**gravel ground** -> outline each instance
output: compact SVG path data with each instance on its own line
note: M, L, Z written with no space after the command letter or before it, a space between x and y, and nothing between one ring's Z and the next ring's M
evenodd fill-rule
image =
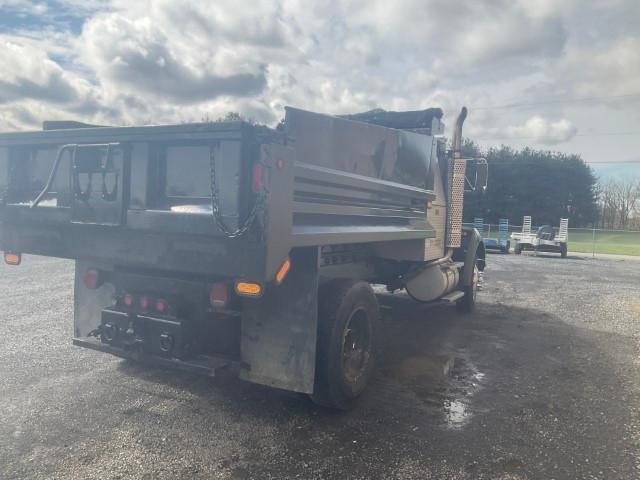
M387 344L384 364L357 409L347 413L334 413L319 409L302 396L227 379L207 379L159 369L150 369L103 354L71 346L73 265L67 261L27 257L21 267L0 267L3 336L0 340L0 478L148 479L181 478L267 479L272 478L505 479L640 479L640 262L627 260L491 255L477 313L466 317L449 306L419 306L403 295L381 295Z

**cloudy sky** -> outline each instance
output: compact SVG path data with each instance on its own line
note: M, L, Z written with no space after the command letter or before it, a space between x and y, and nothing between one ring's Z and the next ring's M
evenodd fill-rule
M54 0L50 1L0 0L0 130L38 129L43 119L73 119L104 124L140 124L197 121L235 111L270 125L280 120L285 104L328 113L352 113L379 107L391 110L419 109L437 105L444 109L449 126L462 104L470 109L466 135L487 146L501 143L579 153L589 162L640 161L640 0L394 0L260 1L222 0L185 2L177 0ZM624 167L640 171L640 162Z

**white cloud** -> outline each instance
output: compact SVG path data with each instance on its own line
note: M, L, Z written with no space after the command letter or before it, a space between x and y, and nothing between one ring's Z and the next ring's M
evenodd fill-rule
M117 2L111 12L94 16L86 23L79 42L80 60L94 72L102 88L114 95L121 92L155 101L161 99L170 104L246 105L245 96L261 102L265 108L279 108L288 103L328 112L343 112L382 106L388 108L417 103L432 95L443 78L453 78L461 70L518 56L535 58L559 52L564 42L563 26L556 13L531 13L519 4L501 0L488 5L461 4L454 7L443 0L402 0L392 8L383 0L345 0L341 2L301 2L297 0L253 2L251 9L238 9L232 1L196 4L159 0L146 2ZM279 116L280 110L261 117Z
M489 128L486 133L489 139L493 138L497 140L526 140L535 143L549 145L557 145L569 141L577 134L578 130L569 120L563 119L552 121L536 115L528 119L521 125L508 126L504 128Z
M628 36L619 39L603 47L597 48L582 48L572 51L558 63L554 81L557 88L567 90L577 96L604 96L621 95L631 93L640 93L640 36L632 37Z
M450 125L463 104L471 108L465 132L473 136L552 145L573 145L577 129L589 131L560 104L526 109L477 110L473 107L521 103L535 104L542 99L638 93L640 37L632 12L640 10L633 0L562 1L497 0L469 2L446 0L327 0L308 2L300 0L256 0L246 7L233 0L194 2L171 0L61 0L55 3L21 0L0 0L3 9L34 20L0 28L0 87L0 129L34 128L43 119L64 118L114 124L167 123L216 118L231 110L271 124L281 118L285 104L328 113L351 113L378 107L403 111L436 106L442 107ZM604 15L621 28L599 24ZM602 125L602 112L596 122Z
M172 42L165 32L158 28L150 18L128 19L116 13L90 20L83 33L81 50L84 63L93 69L105 87L137 93L143 97L147 96L166 97L173 101L189 103L208 100L220 95L233 95L244 96L259 93L265 85L264 70L258 62L249 62L237 58L233 51L221 48L211 51L194 50L190 53L182 51L184 46L177 42Z
M0 103L10 103L26 99L38 100L46 103L57 104L62 104L70 108L79 108L88 101L92 94L90 85L86 80L64 69L58 64L49 58L46 52L27 42L19 44L10 39L0 37L0 65L2 65L2 74L0 74Z

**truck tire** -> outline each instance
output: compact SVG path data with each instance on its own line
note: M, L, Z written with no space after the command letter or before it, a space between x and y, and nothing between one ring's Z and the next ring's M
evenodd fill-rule
M561 242L560 247L561 258L566 258L567 256L567 245L566 243L562 243Z
M371 287L367 282L350 280L335 280L320 288L319 300L318 333L314 392L310 397L316 404L333 409L346 410L352 408L357 398L365 389L372 375L379 352L379 305Z
M475 310L479 279L479 271L477 266L474 266L474 271L473 275L472 284L468 286L463 287L464 296L456 302L456 306L458 310L467 313L469 313Z
M519 255L522 253L522 248L520 244L518 243L517 243L514 248L514 254Z

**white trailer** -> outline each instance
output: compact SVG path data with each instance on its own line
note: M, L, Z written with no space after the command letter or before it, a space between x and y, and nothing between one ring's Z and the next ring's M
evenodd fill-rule
M523 251L528 250L536 252L553 252L560 253L562 258L566 258L568 249L568 218L561 218L557 232L551 225L544 225L540 227L533 233L531 229L531 216L525 216L523 220L522 232L515 232L511 234L511 239L515 242L514 253L519 255Z

